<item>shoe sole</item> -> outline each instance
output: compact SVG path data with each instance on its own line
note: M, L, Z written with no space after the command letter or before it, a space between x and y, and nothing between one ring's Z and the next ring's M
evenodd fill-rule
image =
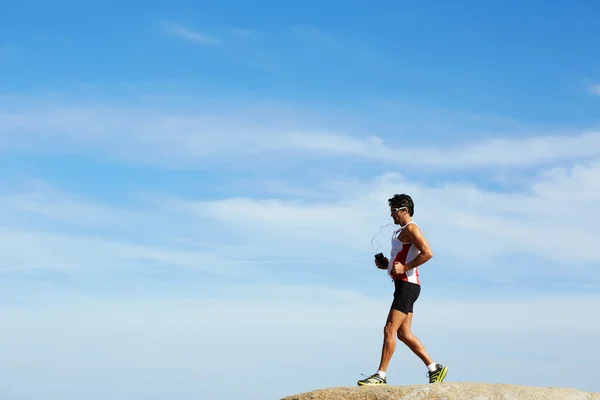
M358 386L372 386L381 385L385 385L388 383L371 383L357 382Z

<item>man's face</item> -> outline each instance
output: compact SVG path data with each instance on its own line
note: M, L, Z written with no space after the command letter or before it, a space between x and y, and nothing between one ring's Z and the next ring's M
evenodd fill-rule
M399 223L403 218L403 214L407 212L407 207L391 207L390 212L392 217L394 221L394 223Z

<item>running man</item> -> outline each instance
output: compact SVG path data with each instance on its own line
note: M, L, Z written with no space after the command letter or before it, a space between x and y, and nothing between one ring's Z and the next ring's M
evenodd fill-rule
M392 217L395 224L400 226L393 234L391 246L391 262L385 257L383 264L376 261L376 266L380 269L387 269L387 273L394 280L395 290L393 300L384 329L384 339L379 367L376 373L362 380L358 380L358 385L376 385L387 384L386 371L396 347L396 337L411 349L410 350L422 360L428 369L429 383L442 382L447 374L448 368L433 361L420 341L411 331L411 325L413 314L413 305L419 296L421 287L419 277L418 267L432 258L433 254L427 242L420 229L412 219L414 212L414 203L410 196L405 194L397 194L388 200Z

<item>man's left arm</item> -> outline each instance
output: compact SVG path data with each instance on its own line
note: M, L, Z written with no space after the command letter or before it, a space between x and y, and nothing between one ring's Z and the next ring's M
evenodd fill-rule
M414 224L408 226L408 230L411 236L411 240L414 246L421 251L419 255L409 262L405 264L405 271L407 271L417 267L423 264L428 261L433 257L433 253L428 243L419 227Z

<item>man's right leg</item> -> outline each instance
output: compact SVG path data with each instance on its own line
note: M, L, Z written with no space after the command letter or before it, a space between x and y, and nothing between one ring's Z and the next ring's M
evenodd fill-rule
M391 308L384 329L384 340L382 348L381 358L379 367L379 371L386 372L388 366L396 347L396 337L400 328L407 317L407 314L395 309Z
M407 315L404 313L395 309L391 308L384 328L384 338L381 355L380 364L377 372L363 380L358 380L358 385L386 384L385 374L388 366L396 347L396 338L399 329Z

